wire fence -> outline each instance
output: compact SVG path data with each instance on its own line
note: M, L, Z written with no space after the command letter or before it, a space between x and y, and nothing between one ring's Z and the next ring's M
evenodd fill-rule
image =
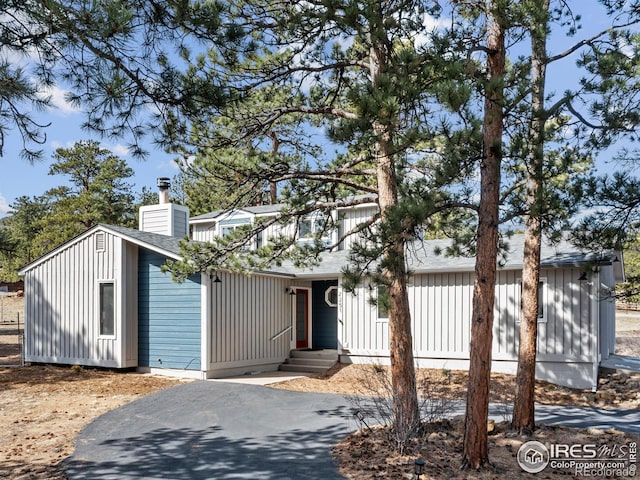
M23 304L20 293L9 292L0 286L0 367L21 366L24 364L23 348L24 336L24 327Z
M624 302L619 300L617 301L616 302L616 309L621 310L636 311L640 311L640 303L634 302Z

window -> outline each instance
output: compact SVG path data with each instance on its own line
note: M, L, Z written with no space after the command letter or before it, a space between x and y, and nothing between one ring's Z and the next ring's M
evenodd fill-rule
M103 282L99 284L99 294L100 296L99 301L100 333L101 336L113 336L115 333L115 311L114 282Z
M331 286L326 289L325 294L325 302L328 306L333 307L337 307L338 305L338 287L336 286Z
M244 227L250 225L247 223L241 223L243 224L239 224L225 225L221 226L221 237L225 237L229 235L237 230L239 230Z
M379 286L377 290L377 302L376 300L377 308L377 315L378 319L388 319L389 303L389 297L387 289L385 286Z
M315 238L319 238L324 245L329 245L331 242L331 233L327 229L327 222L325 217L317 214L308 216L299 220L298 225L298 243L304 243L313 242Z
M538 295L538 315L537 313L538 322L546 322L546 310L547 290L546 286L547 282L545 278L541 278L539 282ZM519 280L520 286L520 311L518 314L518 321L520 321L521 310L522 306L522 282L523 281Z
M251 221L246 218L237 219L225 220L220 222L219 233L220 237L224 238L234 234L236 235L234 241L239 239L244 236L239 232L244 231L248 231L251 227ZM250 250L253 246L253 242L249 242L241 248L244 250Z

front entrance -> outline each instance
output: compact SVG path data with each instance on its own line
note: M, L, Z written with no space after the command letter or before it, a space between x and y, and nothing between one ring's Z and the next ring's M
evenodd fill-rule
M295 309L296 331L296 348L309 348L309 290L297 288L295 294Z

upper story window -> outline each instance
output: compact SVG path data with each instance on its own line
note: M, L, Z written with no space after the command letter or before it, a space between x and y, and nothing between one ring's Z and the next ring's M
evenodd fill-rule
M221 237L225 237L229 235L235 231L245 227L248 227L250 225L249 222L243 223L245 222L241 223L228 225L222 225L221 228Z
M299 220L298 225L298 237L297 241L300 243L311 242L318 236L324 245L330 245L332 238L331 233L327 228L327 224L326 217L319 214L310 215Z
M219 222L219 236L222 238L227 237L233 234L237 231L244 230L248 230L251 226L251 218L238 218L223 220ZM244 246L243 249L250 249L254 246L254 242L250 242L250 243Z

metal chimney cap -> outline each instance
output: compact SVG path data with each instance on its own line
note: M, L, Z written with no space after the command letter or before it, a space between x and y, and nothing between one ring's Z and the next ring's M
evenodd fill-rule
M167 188L167 190L170 186L170 178L166 177L160 177L158 178L157 179L157 186L160 188Z

